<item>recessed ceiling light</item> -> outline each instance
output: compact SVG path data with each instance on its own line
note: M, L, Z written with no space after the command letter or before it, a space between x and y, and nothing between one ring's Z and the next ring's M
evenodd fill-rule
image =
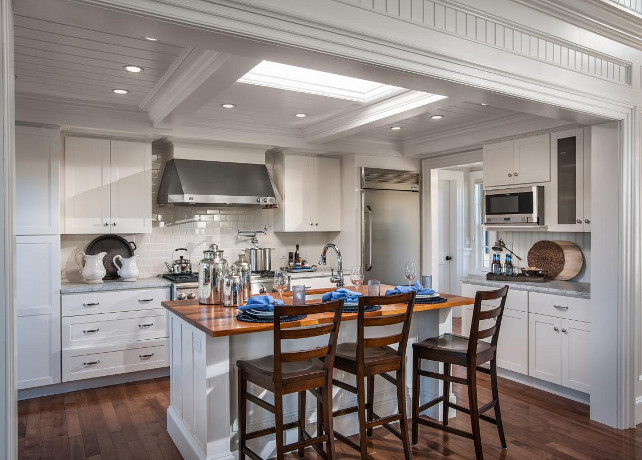
M220 107L227 109L231 109L236 107L236 105L234 104L228 103L224 103L220 105L222 106Z
M489 104L485 103L481 103L482 106L486 106Z
M443 117L443 115L433 115L432 114L431 119L436 120L442 119Z
M153 37L145 36L144 38L149 41L155 42L159 40L158 39Z
M296 116L295 117L299 118L303 118L307 117L307 114L305 113L298 113L294 115Z
M128 90L124 89L112 89L113 93L121 95L128 94L129 92Z
M143 68L139 66L135 65L125 65L124 67L126 71L134 73L139 73L143 71Z
M400 126L393 126L389 129L394 130L400 130L403 128Z

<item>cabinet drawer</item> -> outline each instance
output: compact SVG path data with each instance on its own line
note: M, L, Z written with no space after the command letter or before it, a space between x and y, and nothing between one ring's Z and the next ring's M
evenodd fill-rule
M127 312L62 318L62 346L64 350L71 349L149 339L167 337L166 322L167 312L162 309L145 310L137 312Z
M169 352L166 339L162 339L134 343L123 345L76 350L68 350L63 352L62 361L62 373L63 381L70 381L102 376L119 374L169 366Z
M531 292L529 299L529 311L533 313L586 322L590 322L590 300L586 299L571 297Z
M102 292L70 294L62 294L62 316L90 315L90 314L161 308L161 302L170 299L170 287L165 288L142 289Z
M528 292L521 290L514 290L509 287L505 307L507 309L526 312L528 311ZM488 286L464 283L462 286L462 295L468 297L474 298L477 291L489 291L498 289L501 287ZM488 303L489 306L499 305L498 301L485 301L484 304Z

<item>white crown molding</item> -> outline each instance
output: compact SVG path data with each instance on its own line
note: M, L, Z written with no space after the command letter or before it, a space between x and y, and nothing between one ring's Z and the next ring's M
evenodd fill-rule
M147 111L155 127L174 127L183 119L207 104L210 100L233 84L243 75L261 61L203 49L192 48L179 56L177 65L172 65L151 92L149 97L144 100L140 107Z
M637 11L626 7L614 1L608 0L585 0L581 1L571 0L514 0L520 3L591 31L595 33L625 44L642 51L642 11Z
M305 137L308 142L322 143L348 136L372 127L413 117L447 104L453 103L444 96L409 90L382 101L375 102L346 111L329 119L310 126L305 129ZM436 104L441 100L443 104Z

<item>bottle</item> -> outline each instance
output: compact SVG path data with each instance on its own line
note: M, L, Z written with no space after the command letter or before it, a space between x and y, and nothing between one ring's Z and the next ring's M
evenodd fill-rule
M500 275L502 271L501 266L501 258L500 254L495 253L497 254L493 254L493 259L491 267L491 271L493 274Z
M505 274L508 276L513 276L514 272L514 270L512 262L512 255L510 254L506 254L505 259Z
M299 244L296 244L296 249L294 257L294 266L297 267L301 267L301 255L299 247Z

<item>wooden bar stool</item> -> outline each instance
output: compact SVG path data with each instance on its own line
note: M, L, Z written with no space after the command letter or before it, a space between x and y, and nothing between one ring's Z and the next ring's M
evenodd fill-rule
M477 460L483 459L479 418L497 425L502 448L507 448L502 424L497 385L496 359L497 345L508 288L507 285L499 290L489 291L478 291L476 295L470 333L468 338L452 334L444 334L413 345L412 431L412 443L418 444L418 425L420 424L439 429L443 431L473 439ZM443 395L419 407L420 375L443 380ZM491 376L492 401L478 408L476 380L477 370ZM450 407L470 415L472 428L472 433L448 426L448 411ZM450 382L468 385L469 407L465 408L449 401ZM421 412L443 401L443 420L441 424L420 414ZM422 359L444 363L444 374L420 370L420 364ZM451 376L451 365L466 366L466 378ZM501 299L499 306L488 311L481 311L483 301ZM479 331L480 321L495 319L494 326ZM494 407L495 419L483 414ZM479 366L490 361L490 369ZM492 337L490 343L480 339Z
M334 412L335 417L358 412L360 444L356 444L343 435L335 431L335 436L341 441L361 452L361 459L367 459L367 437L372 436L372 429L377 426L384 426L402 441L405 459L412 459L408 435L408 423L405 404L405 357L415 297L415 292L391 296L364 296L359 298L359 304L357 324L357 343L339 343L336 354L335 368L356 376L356 387L340 381L333 379L334 385L357 395L358 405L350 408L341 409ZM373 409L374 397L374 379L377 374L397 387L398 414L382 417L376 414ZM364 308L369 305L390 305L392 304L406 304L405 310L399 314L385 317L365 315ZM393 335L373 338L365 338L365 328L393 325L403 323L401 332ZM395 429L389 423L400 421L401 432ZM389 372L396 372L396 379L386 373ZM397 351L389 345L398 345ZM367 379L367 396L364 380Z
M343 306L343 300L305 306L274 306L274 354L257 359L236 361L239 372L238 410L239 416L239 459L243 460L248 456L254 460L262 459L246 445L248 440L273 434L276 435L277 460L282 460L286 452L297 450L300 457L304 455L304 447L313 446L322 457L331 460L335 458L332 425L332 373ZM249 433L246 432L247 400L267 410L275 415L275 426ZM310 315L319 313L334 313L333 322L313 326L282 329L279 319L281 315ZM316 437L312 437L305 428L306 391L310 391L320 403L322 410L317 416L327 428L324 433L318 432ZM282 340L292 340L322 336L328 335L327 345L307 350L292 352L282 352ZM298 393L299 421L283 424L283 396L291 393ZM248 381L274 393L274 405L271 404L246 391ZM284 445L284 430L298 428L298 442ZM323 442L327 443L325 452L321 449Z

